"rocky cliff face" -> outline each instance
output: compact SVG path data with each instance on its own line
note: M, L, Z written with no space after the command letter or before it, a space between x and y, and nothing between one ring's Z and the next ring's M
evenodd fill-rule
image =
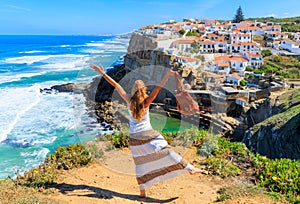
M275 115L267 119L262 122L255 125L246 132L243 142L247 145L249 149L262 155L264 155L270 158L285 158L300 159L300 105L297 105L281 113Z
M158 65L168 67L169 65L170 57L171 55L166 52L162 51L161 52L158 48L157 42L155 38L143 36L142 34L138 33L133 33L132 37L131 37L127 53L124 60L126 68L132 70L136 69L141 68L144 66L154 65Z
M248 128L243 134L242 141L247 145L249 149L271 158L285 158L300 159L300 111L300 89L291 89L281 93L276 96L271 96L265 100L261 100L252 105L245 113L245 121Z

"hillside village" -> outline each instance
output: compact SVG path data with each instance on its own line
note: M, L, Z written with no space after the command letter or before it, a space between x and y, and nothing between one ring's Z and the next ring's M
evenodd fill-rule
M145 36L153 37L157 39L159 49L166 51L170 54L174 54L179 62L184 66L188 66L194 69L200 69L222 75L227 82L239 85L243 78L247 74L253 74L253 72L249 72L247 68L259 69L264 63L262 51L267 49L271 50L273 55L281 55L300 56L300 33L295 33L281 32L281 25L271 22L264 23L253 21L242 21L238 23L226 22L221 22L206 18L200 20L190 19L185 19L181 22L177 22L171 21L167 23L153 25L141 27L138 31Z

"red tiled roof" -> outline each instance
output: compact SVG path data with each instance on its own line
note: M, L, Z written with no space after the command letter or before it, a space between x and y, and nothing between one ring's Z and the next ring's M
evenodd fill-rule
M249 61L243 58L238 56L216 56L215 59L215 61L236 61L243 62L247 62Z
M255 42L236 42L238 43L229 44L232 46L244 46L245 44L245 46L249 45L258 46Z
M230 63L228 62L215 62L215 64L216 64L220 67L229 67L230 65Z
M171 43L174 44L189 44L190 42L190 44L196 41L193 39L180 39L182 40L177 40Z
M256 26L237 26L237 28L235 29L242 30L260 30L262 29Z
M230 77L235 78L239 80L243 78L236 73L234 73L230 75Z
M231 36L251 36L251 33L232 33Z
M199 61L199 59L187 57L179 56L177 56L177 59L179 59L189 62L194 62Z

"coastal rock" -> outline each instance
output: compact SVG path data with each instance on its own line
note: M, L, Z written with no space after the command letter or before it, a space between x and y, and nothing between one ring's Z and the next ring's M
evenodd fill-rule
M55 85L50 88L41 89L40 91L41 93L45 93L50 94L60 92L69 92L78 93L82 93L84 89L88 86L88 84L80 83L81 84L68 83L67 84L57 85Z
M283 158L300 159L300 104L284 112L271 117L264 121L255 125L255 126L245 133L245 138L244 136L243 142L247 145L249 149L262 155L264 155L270 158Z
M51 87L52 90L57 90L59 92L71 92L82 93L82 91L86 88L87 84L79 83L81 84L68 83L66 84L60 85L56 85Z

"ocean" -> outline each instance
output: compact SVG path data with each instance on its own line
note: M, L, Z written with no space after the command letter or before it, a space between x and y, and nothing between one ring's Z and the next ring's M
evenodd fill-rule
M101 64L105 67L111 67L121 56L126 53L129 41L128 39L121 39L115 36L33 36L11 35L7 36L3 35L0 39L0 133L0 178L13 177L39 165L44 159L48 153L52 153L58 146L91 141L104 132L104 128L97 123L95 118L85 106L85 100L82 94L62 93L41 93L40 89L49 88L54 85L69 83L88 83L98 74L89 68L90 63Z

